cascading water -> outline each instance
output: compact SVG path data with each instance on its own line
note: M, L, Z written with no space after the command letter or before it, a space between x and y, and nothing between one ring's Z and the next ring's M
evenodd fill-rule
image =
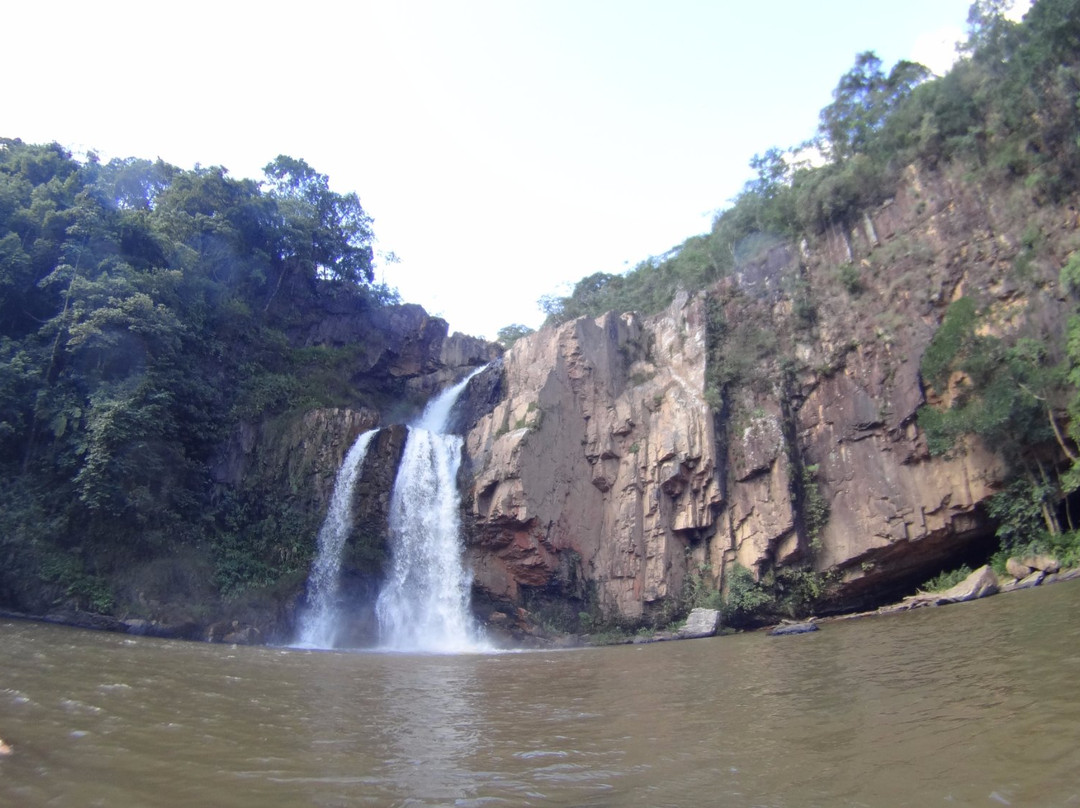
M379 430L375 429L360 434L348 452L337 475L327 515L318 535L317 553L310 572L307 587L307 606L301 617L296 646L306 648L329 649L334 647L338 628L337 596L339 585L342 552L353 522L352 497L370 442Z
M382 646L388 650L445 653L487 650L469 610L471 576L463 565L457 480L463 441L462 437L446 433L451 409L468 382L479 370L431 400L417 424L411 425L392 493L389 518L391 561L388 577L375 605Z

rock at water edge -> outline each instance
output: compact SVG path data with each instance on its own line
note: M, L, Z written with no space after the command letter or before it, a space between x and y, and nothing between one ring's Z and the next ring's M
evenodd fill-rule
M1029 566L1025 563L1014 557L1009 557L1006 562L1006 569L1007 573L1017 580L1023 579L1032 573L1033 567Z
M690 613L685 624L676 632L676 639L688 639L714 636L718 630L720 619L719 610L703 608L695 608Z
M1044 555L1031 555L1020 559L1020 563L1028 567L1033 570L1041 571L1047 574L1057 573L1061 567L1060 562L1056 559L1052 557Z
M798 623L788 623L779 625L768 632L768 636L779 636L800 634L812 632L820 630L816 623L808 622Z
M999 590L998 578L989 565L984 565L972 573L962 582L936 596L936 603L964 602L996 594Z

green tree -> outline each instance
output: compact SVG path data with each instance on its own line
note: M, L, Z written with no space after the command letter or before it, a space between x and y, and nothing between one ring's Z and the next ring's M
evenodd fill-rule
M374 278L371 220L363 210L355 193L340 195L330 190L328 177L315 171L303 160L281 155L264 168L270 196L277 203L280 237L277 243L276 260L280 268L278 286L285 273L299 273L310 281L321 279L343 280L358 283L370 283Z
M871 146L874 136L882 127L886 119L913 90L932 75L925 66L905 60L898 62L886 76L882 69L882 62L873 51L866 51L857 55L854 67L842 76L833 94L834 101L821 111L819 131L824 149L834 160L843 160L859 153L865 153Z
M510 348L517 340L534 332L533 328L520 324L512 324L500 328L497 333L497 341L505 348Z

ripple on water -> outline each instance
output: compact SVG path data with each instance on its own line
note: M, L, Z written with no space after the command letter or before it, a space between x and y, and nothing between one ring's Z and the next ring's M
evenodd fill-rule
M73 714L94 715L100 714L104 712L103 708L74 699L62 699L59 704L63 709Z
M115 692L130 691L133 689L131 685L124 683L104 683L97 686L98 692L110 693Z
M8 701L13 705L33 705L32 699L23 692L19 690L8 688L0 689L0 694L3 694Z
M549 757L564 758L569 756L569 752L561 750L529 750L514 753L514 757L521 759L533 759Z

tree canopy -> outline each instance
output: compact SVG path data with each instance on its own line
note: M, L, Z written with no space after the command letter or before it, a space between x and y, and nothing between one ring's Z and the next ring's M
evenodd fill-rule
M647 258L625 274L596 273L580 280L569 296L545 296L540 305L551 323L586 314L596 316L609 309L654 312L669 304L679 287L695 292L735 272L744 259L780 239L793 240L822 233L832 226L850 227L860 213L890 196L904 167L917 163L932 168L947 163L965 164L973 178L993 182L1023 181L1040 197L1051 201L1073 192L1080 180L1080 118L1075 100L1080 94L1080 0L1038 0L1020 24L1006 18L1006 0L978 0L971 7L963 56L946 75L935 78L925 66L904 59L888 69L872 50L857 54L852 68L839 78L831 103L820 112L818 132L811 142L767 149L750 160L754 176L727 208L718 213L708 234L692 236L663 255Z
M213 450L237 420L330 401L328 386L306 381L319 368L289 339L288 330L314 301L329 297L364 298L376 306L381 295L372 285L372 226L356 195L333 193L327 178L300 160L281 155L267 166L264 183L234 178L219 166L183 170L163 162L129 158L102 163L93 155L81 163L57 144L35 145L0 139L0 470L0 548L14 567L67 557L59 567L84 582L109 555L137 558L186 544L218 543L244 525L212 501L208 466Z

